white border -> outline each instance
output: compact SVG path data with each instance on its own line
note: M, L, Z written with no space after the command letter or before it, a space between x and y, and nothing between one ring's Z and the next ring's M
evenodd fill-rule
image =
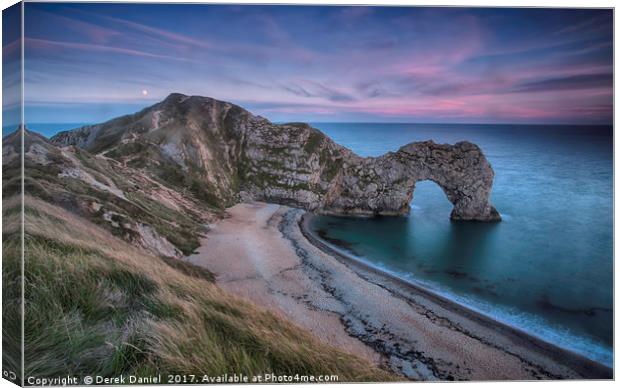
M393 0L383 1L377 0L373 1L363 0L316 0L312 1L294 0L283 1L267 0L241 0L225 1L193 0L139 0L129 1L117 0L101 1L91 0L73 1L69 0L64 2L155 3L200 3L223 4L229 3L242 4L285 4L328 5L370 5L433 6L491 7L546 7L569 8L614 8L614 1L608 0L592 0L588 1L570 0L541 0L537 1L525 0L479 0L475 1L459 0L440 1L434 0ZM615 221L620 215L620 211L615 206L615 196L618 186L614 173L614 279L617 272L615 260L620 249L617 244L619 234L615 226ZM518 388L525 387L534 382L490 382L472 382L467 384L475 387L487 385L500 386L508 386ZM615 157L620 151L620 147L615 135L614 137L614 172L620 167L620 161ZM570 381L566 382L547 382L543 384L553 384L557 386L575 386L584 384L584 381ZM616 48L617 24L614 17L614 74L617 70L616 65L618 52ZM0 0L2 10L18 2L13 0ZM599 386L615 384L614 382L587 381L586 384ZM24 110L23 103L24 94L23 85L23 46L22 49L22 123ZM16 386L0 378L0 388L7 388ZM619 107L614 104L614 128L616 128ZM618 310L614 304L614 328L617 329L618 317ZM346 384L350 386L379 386L378 382L367 384ZM618 300L619 292L614 283L614 301ZM57 1L25 0L29 2L63 2ZM322 386L333 387L343 386L342 384L327 384ZM614 361L614 372L618 366L617 355ZM614 75L614 102L615 102L615 79ZM614 350L617 345L614 337ZM435 383L442 385L451 383ZM0 29L0 42L1 40L1 27ZM2 68L0 62L0 73ZM412 383L401 383L407 385Z

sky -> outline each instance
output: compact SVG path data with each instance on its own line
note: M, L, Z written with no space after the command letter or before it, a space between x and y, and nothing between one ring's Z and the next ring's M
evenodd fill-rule
M172 92L207 96L232 102L273 121L338 122L513 123L611 124L613 107L612 10L556 9L275 6L175 4L115 4L25 3L25 99L27 123L94 123L132 112L160 101ZM5 54L17 44L3 43Z

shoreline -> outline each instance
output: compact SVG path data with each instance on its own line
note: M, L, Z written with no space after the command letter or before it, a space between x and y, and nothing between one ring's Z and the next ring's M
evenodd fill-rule
M355 268L354 271L369 272L385 278L386 282L385 287L389 288L388 283L392 282L410 292L420 294L445 308L449 309L456 313L510 337L515 341L524 342L559 362L566 364L585 376L589 376L592 372L594 376L610 376L608 377L585 377L590 378L613 379L613 369L599 362L590 359L573 351L550 343L525 331L495 319L485 314L433 291L423 286L393 274L332 246L313 233L309 227L309 223L314 214L306 211L300 219L298 225L303 235L309 242L328 254L347 265Z
M327 245L311 233L305 225L312 215L301 210L274 204L252 202L239 204L227 209L227 217L214 224L196 253L183 259L205 267L216 274L216 283L227 292L243 298L288 320L312 333L318 340L364 358L409 380L434 381L464 380L468 381L562 379L608 379L613 377L613 371L605 366L535 338L425 289L346 255Z

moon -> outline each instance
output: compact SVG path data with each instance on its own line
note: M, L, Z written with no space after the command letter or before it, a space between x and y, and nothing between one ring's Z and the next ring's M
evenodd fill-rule
M148 91L149 90L143 89L141 93L142 93L142 95L146 96L148 95Z

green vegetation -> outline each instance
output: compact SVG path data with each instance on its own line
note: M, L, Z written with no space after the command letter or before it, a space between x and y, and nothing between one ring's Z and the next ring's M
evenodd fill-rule
M291 126L295 127L304 128L308 128L310 127L308 123L300 122L290 122L286 123L280 125L283 127Z
M2 253L3 251L2 286L3 301L2 306L2 344L3 348L2 359L3 371L11 371L20 377L21 363L21 308L22 304L21 289L21 239L19 233L14 232L3 234ZM4 230L8 229L6 214L3 211ZM18 216L12 218L16 221ZM17 379L16 383L21 382Z
M111 149L106 152L106 156L111 158L118 159L125 156L129 156L138 154L144 151L148 147L144 143L138 142L127 142L129 143L120 144Z
M46 157L56 161L47 165L35 163L32 159L26 157L26 167L24 181L24 191L27 195L64 207L96 224L105 228L115 235L130 241L141 237L134 229L137 223L147 224L186 255L193 253L200 243L199 238L206 231L202 214L213 214L214 207L210 207L185 194L182 201L191 209L170 207L160 201L159 192L166 192L166 188L151 180L139 176L136 170L125 168L119 163L91 155L87 152L79 149L68 151L64 157L58 149L46 143L38 143L47 150ZM5 198L21 193L19 157L9 163L3 165L3 194ZM75 168L92 177L103 185L119 188L124 193L125 199L81 179L60 175L69 166L74 167L69 155L75 158ZM104 212L118 224L117 228L104 218ZM27 139L36 140L35 135L30 135ZM186 193L174 193L180 195Z
M306 190L310 191L312 189L308 183L304 181L302 181L291 183L283 183L282 180L286 180L286 175L280 176L274 173L267 172L263 169L259 169L248 176L248 180L250 180L260 188L276 187L291 190ZM280 180L280 177L284 179Z
M206 232L206 229L202 223L189 216L185 212L173 210L153 200L140 192L128 193L128 197L136 206L130 209L129 206L124 206L121 210L126 212L133 218L139 219L143 222L152 226L157 232L163 236L186 255L192 254L200 244L199 238L202 233Z
M206 180L199 180L192 177L187 177L185 185L188 186L191 192L195 197L203 202L209 206L213 208L221 211L231 203L231 200L226 200L215 194L216 188L212 187Z
M113 148L105 155L112 158L120 159L127 158L130 166L137 169L146 169L164 185L176 188L188 188L191 195L208 207L213 210L220 211L231 204L230 198L233 193L228 193L220 194L218 188L211 185L206 178L202 176L191 168L187 171L183 171L176 163L165 158L161 153L158 147L150 144L145 144L134 142L121 144ZM140 154L144 155L139 158L132 158L133 155L138 155ZM118 183L117 186L121 187Z
M324 170L322 172L322 178L326 181L330 181L335 178L338 173L342 167L343 163L342 157L333 158L328 148L324 147L321 151L319 158L319 161L322 166L324 166Z
M213 284L213 273L178 260L164 259L146 254L85 219L37 199L27 198L26 236L26 375L45 377L67 374L115 376L121 374L149 375L153 373L205 374L242 373L249 375L268 373L285 374L338 375L341 381L377 381L392 380L393 376L356 357L320 343L303 330L249 303L230 296ZM18 271L19 260L9 260L5 262L7 273ZM10 239L5 241L5 249L16 243Z
M322 143L324 136L323 134L316 130L312 130L312 131L307 140L304 146L304 151L307 153L312 153L316 152Z

